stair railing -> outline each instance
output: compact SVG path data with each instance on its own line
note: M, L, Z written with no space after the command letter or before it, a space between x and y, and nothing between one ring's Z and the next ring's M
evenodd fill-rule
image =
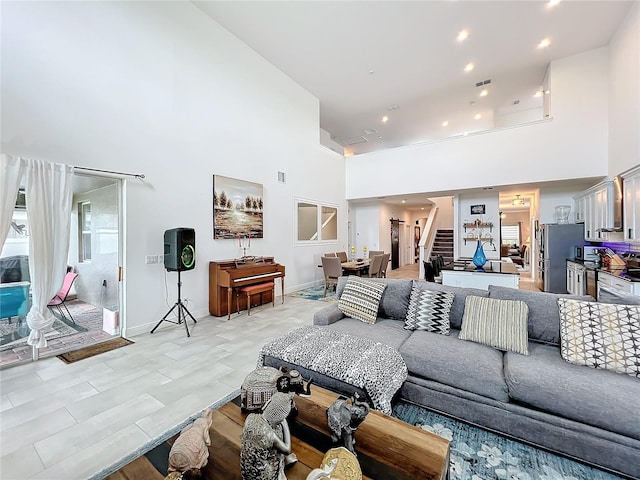
M426 259L430 258L437 230L435 227L435 221L437 217L439 209L436 205L429 212L419 244L420 257L419 260L419 278L424 280L424 272L423 263Z

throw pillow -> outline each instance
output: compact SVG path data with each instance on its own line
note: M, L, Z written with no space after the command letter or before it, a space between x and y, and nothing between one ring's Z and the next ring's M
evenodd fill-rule
M411 292L404 328L408 330L421 330L438 333L445 335L449 335L450 325L450 313L455 295L453 293L419 289L414 287Z
M338 308L347 316L373 325L376 321L380 300L386 287L384 283L374 281L355 276L350 276L346 283L343 291L338 302Z
M640 378L640 306L585 302L561 298L558 300L561 322L561 356L568 362L627 374Z
M472 296L468 296L465 303L465 309L459 339L468 340L483 344L499 349L529 356L527 329L528 307L526 303L516 300L504 300Z

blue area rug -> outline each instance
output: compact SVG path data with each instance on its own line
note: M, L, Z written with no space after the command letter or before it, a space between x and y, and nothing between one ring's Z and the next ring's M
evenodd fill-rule
M622 478L506 438L446 417L417 406L401 402L394 406L392 415L406 422L437 434L451 441L450 468L450 480L480 480L497 479L520 480L618 480Z
M316 300L329 302L333 302L337 301L336 293L334 286L331 286L327 292L327 296L323 297L324 287L325 286L321 285L319 286L310 287L290 294L290 296L295 297L303 298L312 300Z

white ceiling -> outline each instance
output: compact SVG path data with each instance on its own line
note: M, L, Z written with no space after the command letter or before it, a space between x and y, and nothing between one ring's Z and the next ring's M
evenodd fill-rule
M493 128L493 119L508 113L523 113L538 108L537 116L542 119L541 99L534 99L533 94L541 88L549 61L607 45L633 2L612 0L564 1L551 9L546 1L443 1L193 1L198 7L320 100L320 125L339 144L352 137L364 137L368 141L349 147L350 153L357 154ZM487 97L480 97L476 83L491 78ZM463 28L470 32L467 40L459 44L455 38ZM543 38L549 38L552 44L543 50L536 47ZM466 73L463 67L471 61L476 65L473 71ZM483 116L481 120L472 119L477 112ZM385 125L381 120L385 114L390 118ZM377 133L366 135L366 129L374 129ZM446 128L441 125L445 119L450 123ZM400 108L388 110L394 104Z

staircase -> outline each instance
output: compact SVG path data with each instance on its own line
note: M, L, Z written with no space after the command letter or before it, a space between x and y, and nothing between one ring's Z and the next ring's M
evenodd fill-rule
M435 236L433 246L431 253L431 258L434 258L440 255L442 256L445 264L453 262L454 242L454 234L453 229L438 229Z

